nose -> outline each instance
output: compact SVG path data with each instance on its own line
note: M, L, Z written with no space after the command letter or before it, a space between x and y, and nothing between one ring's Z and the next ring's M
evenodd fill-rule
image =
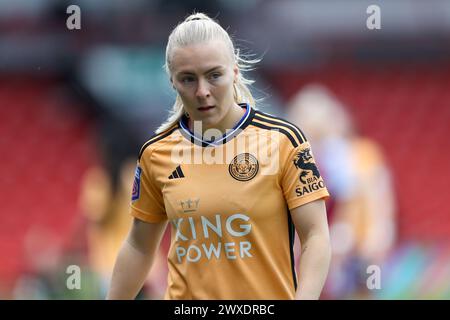
M198 82L198 84L196 92L196 97L200 99L208 98L210 96L209 85L206 80L200 79Z

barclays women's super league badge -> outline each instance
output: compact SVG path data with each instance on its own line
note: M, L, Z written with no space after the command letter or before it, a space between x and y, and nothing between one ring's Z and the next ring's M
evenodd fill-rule
M140 195L140 181L142 169L138 166L137 166L135 171L135 175L132 192L132 201L138 200Z

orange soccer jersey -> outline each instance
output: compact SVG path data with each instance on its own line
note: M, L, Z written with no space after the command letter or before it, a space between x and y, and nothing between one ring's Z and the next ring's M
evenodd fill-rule
M246 110L245 115L234 129L208 142L198 139L187 127L184 119L166 131L155 136L142 147L137 165L131 205L131 215L150 224L167 220L171 222L171 244L168 255L168 286L165 299L293 299L297 285L293 251L294 229L289 210L329 195L315 163L309 144L300 130L286 121L253 109L247 105L242 105Z

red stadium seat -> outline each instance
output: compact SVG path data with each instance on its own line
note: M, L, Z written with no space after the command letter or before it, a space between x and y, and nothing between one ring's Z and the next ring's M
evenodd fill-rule
M317 71L299 70L298 72L290 70L278 70L268 74L286 100L305 84L318 81L326 85L344 102L361 132L379 142L385 151L386 157L392 169L397 189L400 210L399 214L400 238L404 240L424 240L446 238L450 238L450 218L447 199L443 194L449 190L450 172L450 150L448 140L450 136L450 75L448 65L437 68L428 65L383 67L353 67L349 65L334 65L321 69L319 76Z
M95 153L88 149L92 145L89 136L90 121L77 115L75 120L61 112L74 107L64 102L60 102L51 95L55 84L51 81L29 81L2 79L0 83L0 146L2 150L2 176L0 180L0 201L1 205L0 244L3 258L0 267L0 283L13 283L15 278L28 267L24 250L24 240L29 230L38 226L46 227L62 244L68 238L79 213L77 207L78 188L82 174L90 163L89 155Z

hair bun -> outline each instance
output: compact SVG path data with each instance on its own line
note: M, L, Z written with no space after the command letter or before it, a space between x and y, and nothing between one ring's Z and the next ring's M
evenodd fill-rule
M189 16L185 19L185 22L201 20L211 20L206 14L202 13L195 13Z

